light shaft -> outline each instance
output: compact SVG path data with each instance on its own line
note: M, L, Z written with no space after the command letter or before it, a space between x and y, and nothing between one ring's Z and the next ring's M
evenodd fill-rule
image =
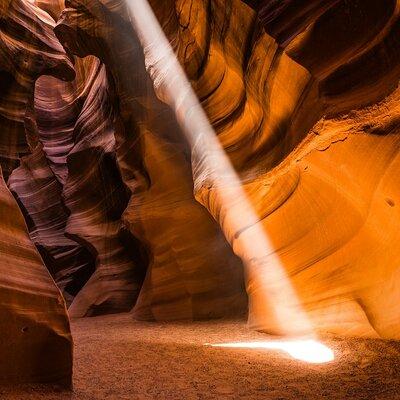
M225 235L235 251L243 259L246 269L247 289L249 294L250 320L252 316L252 310L259 309L255 314L263 314L262 318L273 320L275 334L312 334L313 330L309 320L300 303L283 266L278 258L258 217L243 188L242 183L220 143L216 134L169 42L147 0L129 0L129 5L132 24L144 50L146 68L153 82L157 96L174 110L177 120L191 145L196 198L200 198L198 193L211 192L215 201L222 205L223 215L221 213L219 220ZM252 291L253 286L258 288L257 301L253 300ZM256 318L249 323L256 327L260 325Z

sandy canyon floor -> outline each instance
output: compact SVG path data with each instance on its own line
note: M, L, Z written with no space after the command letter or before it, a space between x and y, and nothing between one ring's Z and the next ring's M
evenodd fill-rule
M268 336L248 330L244 321L223 321L188 323L147 323L133 321L129 314L74 320L72 326L75 344L74 392L66 392L31 386L18 389L0 389L0 399L5 400L105 400L116 399L121 400L174 399L178 400L227 399L315 400L319 399L352 400L365 399L400 400L400 344L381 340L355 340L326 338L323 342L335 351L335 360L327 364L317 365L294 360L286 353L276 350L218 348L203 345L207 343L246 342L268 340Z

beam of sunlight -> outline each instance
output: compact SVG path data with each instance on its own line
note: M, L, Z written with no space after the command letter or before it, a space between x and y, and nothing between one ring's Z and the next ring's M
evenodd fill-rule
M255 349L265 349L280 350L289 354L292 358L309 363L320 364L333 361L335 357L333 351L325 345L315 340L309 339L307 340L275 341L276 340L271 341L239 342L215 344L204 344L207 346L223 348Z
M277 328L275 333L284 334L300 334L313 336L312 326L298 299L284 268L276 255L273 247L257 215L246 194L239 177L219 141L189 81L147 0L128 0L131 22L143 48L147 70L152 80L157 96L171 107L192 149L193 170L196 193L209 190L214 199L211 203L223 205L218 218L224 233L237 254L241 255L245 265L250 308L257 307L264 320L275 320L274 324ZM290 354L300 354L304 348L314 353L318 347L316 342L309 342L308 346L300 348L292 344ZM259 288L257 301L253 302L251 291L255 287ZM253 325L257 326L257 321L252 321Z

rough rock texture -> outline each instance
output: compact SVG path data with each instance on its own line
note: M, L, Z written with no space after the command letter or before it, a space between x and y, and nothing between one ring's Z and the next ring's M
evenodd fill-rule
M0 382L7 383L26 381L59 382L70 385L72 369L72 341L64 299L46 269L38 252L29 238L26 225L17 203L6 186L3 176L8 177L13 167L17 165L20 156L29 152L28 137L24 122L28 117L33 95L35 79L43 73L50 74L61 79L71 79L74 75L71 61L53 33L54 21L30 1L0 1L0 85L1 89L0 104L1 133L0 138L0 343Z

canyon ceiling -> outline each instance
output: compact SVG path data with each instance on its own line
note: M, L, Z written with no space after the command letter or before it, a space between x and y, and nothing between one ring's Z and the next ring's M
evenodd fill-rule
M247 196L259 219L235 229L224 218L231 204L222 201L203 161L204 154L188 142L164 93L162 78L143 50L123 0L0 0L0 265L0 354L13 362L0 364L1 381L70 381L72 368L72 340L68 319L131 311L133 318L150 321L197 320L248 314L249 327L269 333L288 333L273 311L261 278L278 258L315 332L400 339L400 21L400 0L153 0L149 1L223 148L242 181ZM243 242L257 226L264 230L274 249L256 258Z

